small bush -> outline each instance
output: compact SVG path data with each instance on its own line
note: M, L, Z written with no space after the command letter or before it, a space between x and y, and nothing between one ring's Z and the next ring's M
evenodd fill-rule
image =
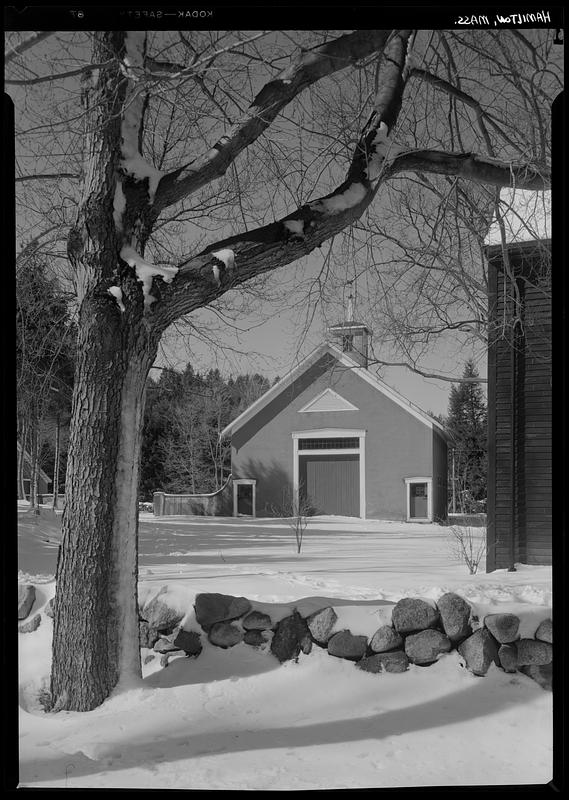
M456 525L451 525L447 528L449 535L449 546L454 556L467 565L470 574L476 574L482 559L487 555L487 545L485 531L482 535L479 528L475 528L470 525Z

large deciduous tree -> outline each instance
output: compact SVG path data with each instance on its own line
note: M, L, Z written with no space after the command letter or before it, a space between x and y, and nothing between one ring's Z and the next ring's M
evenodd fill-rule
M539 126L551 97L542 82L533 80L527 106L504 100L505 113L484 106L490 86L476 84L477 62L487 58L512 94L511 74L528 88L512 59L487 32L469 32L433 40L431 33L406 30L367 30L335 34L328 31L242 34L211 32L172 33L111 31L90 33L91 55L76 68L62 67L58 75L16 70L36 47L49 48L49 37L28 48L12 43L9 82L16 92L39 91L60 81L81 81L81 106L75 109L73 146L80 140L82 167L65 168L64 153L39 159L38 179L51 180L58 169L70 181L78 177L77 214L68 238L68 256L78 302L78 345L61 553L57 568L51 689L53 709L89 710L100 704L117 685L140 676L137 601L137 488L146 378L163 334L175 321L271 274L263 290L278 286L283 270L357 222L384 212L387 185L394 182L411 197L415 181L454 179L459 183L541 189L548 185L547 132ZM543 39L516 43L527 57L547 46L547 31ZM449 110L432 97L441 88L453 99ZM35 176L21 175L22 192ZM60 125L61 107L52 125Z

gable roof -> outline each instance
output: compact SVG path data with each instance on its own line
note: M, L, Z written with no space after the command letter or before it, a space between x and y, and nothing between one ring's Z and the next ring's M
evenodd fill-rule
M330 343L321 344L279 381L259 398L221 431L220 438L222 439L230 436L252 418L321 358L326 354L333 356L339 363L348 368L357 376L365 381L380 393L391 400L431 429L435 429L448 442L452 442L452 437L439 422L418 407L361 366L348 355Z

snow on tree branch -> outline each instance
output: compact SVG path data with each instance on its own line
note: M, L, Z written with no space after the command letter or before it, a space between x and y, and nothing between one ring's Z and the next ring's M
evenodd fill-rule
M450 153L432 150L401 151L393 144L392 135L401 109L406 80L412 73L409 64L409 43L413 31L398 31L389 38L381 65L379 87L372 114L357 144L346 180L332 193L305 205L280 220L252 231L231 237L215 244L181 265L180 272L168 295L167 308L159 310L169 321L211 301L225 292L256 276L289 264L308 253L357 220L371 203L381 184L401 171L413 171L457 176L467 180L498 186L514 186L531 189L543 188L550 177L547 169L536 165L502 161L473 153ZM216 261L215 252L230 251L238 269L222 279L215 272ZM211 280L212 269L215 280Z
M283 219L249 232L228 238L181 265L180 274L158 315L169 322L181 315L207 302L251 278L292 262L311 251L358 219L371 202L377 189L372 186L368 170L372 162L374 177L378 176L392 146L387 137L394 128L400 111L405 83L403 77L407 64L407 44L412 31L398 31L389 41L381 71L381 87L375 100L375 109L360 138L345 181L333 192L300 208ZM219 272L219 263L228 266L228 258L237 266L230 274ZM212 285L210 269L215 277Z
M18 45L14 47L8 44L8 47L11 52L5 54L5 64L8 64L24 52L55 33L55 31L41 31L43 32L34 33Z
M159 183L164 173L145 161L140 152L140 134L144 110L144 84L141 80L144 70L146 35L145 31L128 31L125 35L125 54L121 69L129 81L129 87L126 94L121 125L121 153L120 168L124 175L132 177L136 181L148 180L148 189L149 199L152 204ZM120 179L117 184L114 205L114 220L118 231L122 226L122 214L126 205Z
M121 249L120 256L130 267L134 268L138 279L143 285L144 302L146 307L150 305L156 300L150 293L152 286L153 278L158 276L163 278L164 282L170 283L178 272L178 267L161 267L146 260L131 246L125 246Z
M216 142L213 147L189 163L164 177L157 192L156 205L161 209L176 203L224 174L236 157L265 131L284 108L302 91L324 77L349 66L374 52L381 52L391 32L387 30L356 31L356 32L342 36L313 50L302 52L296 62L291 64L275 79L267 83L253 100L247 114Z

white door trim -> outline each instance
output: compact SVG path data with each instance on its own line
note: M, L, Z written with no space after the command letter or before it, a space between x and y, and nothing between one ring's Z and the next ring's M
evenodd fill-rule
M249 516L249 515L238 514L238 485L252 485L252 514L251 516L256 517L256 479L235 479L233 482L233 517L244 516Z
M406 490L406 518L408 522L432 522L433 517L432 508L432 477L419 476L417 477L405 478ZM415 483L425 483L427 486L427 518L410 517L410 486Z
M366 519L366 472L365 447L366 431L359 429L337 429L327 428L292 432L293 446L293 496L298 508L299 500L299 440L317 438L359 438L359 448L311 450L304 451L303 455L308 454L321 455L342 454L359 454L359 518Z

